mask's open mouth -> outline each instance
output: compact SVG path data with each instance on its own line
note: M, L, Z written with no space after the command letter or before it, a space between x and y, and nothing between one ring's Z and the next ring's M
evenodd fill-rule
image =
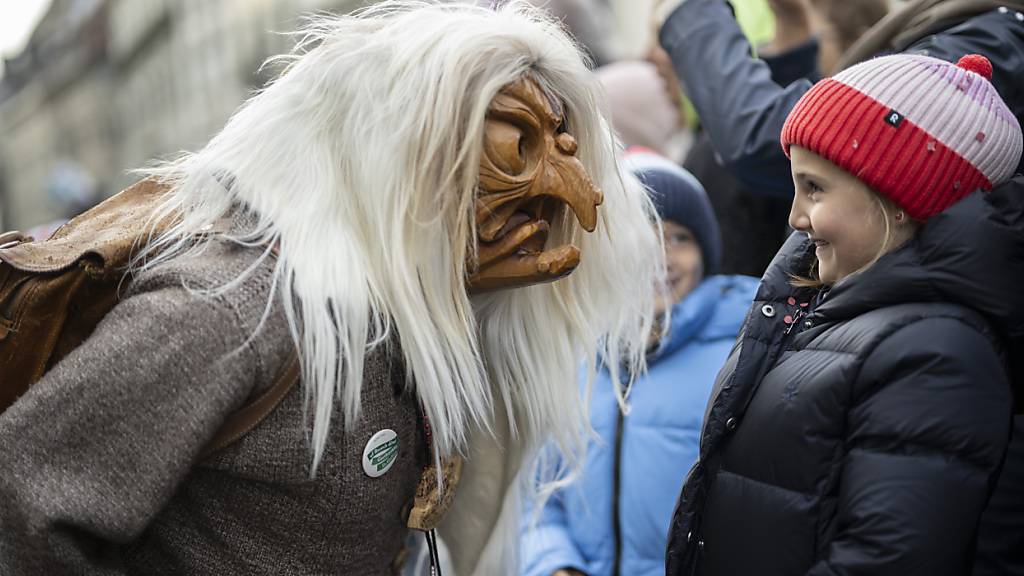
M477 249L477 269L471 278L470 288L474 293L500 288L523 286L541 281L552 281L567 275L579 265L580 251L575 245L565 245L545 249L550 231L549 217L558 214L560 207L554 206L552 210L546 210L542 202L514 212L493 237L492 241L479 241Z

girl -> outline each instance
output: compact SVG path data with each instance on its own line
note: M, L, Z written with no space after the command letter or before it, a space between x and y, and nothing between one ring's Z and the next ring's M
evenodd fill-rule
M897 55L867 61L813 87L791 111L782 133L782 145L790 156L796 190L789 221L796 230L765 274L738 342L716 382L702 434L700 460L687 477L672 524L667 560L668 574L742 575L853 574L967 574L978 524L1003 458L1010 427L1011 393L1006 361L1020 344L1024 295L1019 286L1024 246L1021 177L1008 182L1021 156L1021 128L989 82L991 67L984 57L969 55L955 65L925 56Z

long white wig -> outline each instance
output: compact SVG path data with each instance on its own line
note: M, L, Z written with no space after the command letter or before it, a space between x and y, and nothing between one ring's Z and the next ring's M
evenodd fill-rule
M581 357L593 373L597 357L616 359L608 364L634 375L642 368L645 343L651 324L659 248L644 193L624 185L615 158L615 140L600 110L597 84L573 42L556 22L525 3L514 1L494 10L468 4L386 1L349 16L312 18L291 55L277 58L287 66L277 79L248 100L204 149L148 171L173 190L161 214L182 214L181 222L151 242L140 271L203 249L195 235L242 203L259 217L255 232L238 241L280 247L274 281L299 350L306 405L312 416L312 473L323 456L334 401L342 402L345 425L359 419L364 357L396 330L409 380L432 426L438 454L464 452L470 430L490 430L497 401L507 412L510 431L533 455L538 444L550 438L568 455L584 445L585 413L576 382ZM583 262L568 278L552 283L470 297L465 287L467 253L475 236L473 212L486 110L499 88L529 74L553 97L564 103L569 129L580 143L578 156L605 195L596 232L586 234L571 215L552 225L551 242L579 245Z

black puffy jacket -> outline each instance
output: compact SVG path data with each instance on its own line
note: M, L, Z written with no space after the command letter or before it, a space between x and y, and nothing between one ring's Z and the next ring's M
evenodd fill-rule
M1007 360L1024 361L1024 177L1019 177L988 194L977 192L927 222L915 240L885 256L868 269L837 284L815 307L814 295L791 288L789 275L805 273L814 249L803 234L794 233L766 272L737 344L716 382L702 434L700 460L689 473L672 521L667 560L668 575L937 575L969 573L978 522L1003 458L1010 430L1011 398Z

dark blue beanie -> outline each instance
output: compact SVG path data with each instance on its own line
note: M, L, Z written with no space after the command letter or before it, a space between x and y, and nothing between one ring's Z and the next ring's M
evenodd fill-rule
M647 188L651 199L660 217L664 220L670 220L687 228L693 233L700 248L704 263L705 276L716 274L720 266L722 245L718 223L708 197L703 187L693 175L668 159L645 149L627 151L626 164Z

